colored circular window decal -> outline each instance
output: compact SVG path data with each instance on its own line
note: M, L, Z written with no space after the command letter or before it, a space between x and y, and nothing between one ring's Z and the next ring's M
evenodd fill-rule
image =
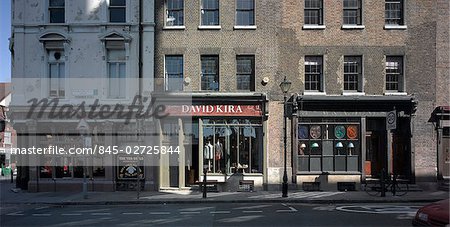
M298 138L301 139L307 139L308 137L308 130L307 126L299 126L298 129Z
M346 133L345 132L345 127L343 126L336 126L335 129L335 136L337 139L341 139L344 138Z
M349 126L347 128L347 135L349 139L355 139L357 138L358 132L357 126L353 125Z
M315 126L311 126L310 130L310 134L311 138L315 139L319 139L321 136L321 127L317 125Z

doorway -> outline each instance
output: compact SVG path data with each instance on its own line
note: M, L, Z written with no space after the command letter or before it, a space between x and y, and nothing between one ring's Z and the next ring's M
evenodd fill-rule
M386 137L385 122L384 118L375 118L371 119L367 119L366 134L366 159L364 165L364 169L366 177L380 177L382 169L387 165L387 148L386 143L387 139Z

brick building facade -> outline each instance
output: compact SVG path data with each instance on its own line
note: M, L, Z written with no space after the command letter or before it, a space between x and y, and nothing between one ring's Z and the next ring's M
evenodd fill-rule
M118 125L123 119L98 120L86 119L96 131L105 137L97 143L107 145L125 145L138 137L128 136L123 140L116 137L117 133L136 135L142 130L156 134L157 140L143 140L150 145L181 147L179 155L157 156L158 166L144 166L143 184L147 190L191 187L203 180L203 171L226 192L246 188L242 185L251 181L258 190L280 190L283 174L283 94L279 86L284 77L293 83L288 95L287 171L290 185L296 189L314 182L325 190L335 190L338 182L358 184L367 178L379 176L383 169L412 181L436 181L439 143L430 116L435 107L449 105L449 2L444 0L345 0L339 1L317 0L195 0L191 1L177 0L136 1L45 1L45 4L16 1L13 8L13 104L21 108L32 97L46 98L61 94L72 103L91 102L97 98L107 105L132 103L134 94L155 98L157 102L165 106L169 117L139 122L134 118L131 126ZM48 119L27 118L24 109L18 108L13 111L18 132L18 146L35 144L58 139L55 128L69 128L76 134L78 119L48 128ZM54 172L67 170L53 165L51 176L45 168L30 166L19 170L19 181L22 187L32 190L51 190L56 179L60 190L78 190L82 179L73 170L70 177L59 177ZM88 183L96 190L121 190L132 187L121 178L116 156L110 156L101 177ZM65 62L64 75L81 79L52 90L48 64L61 64L60 59ZM121 64L125 63L127 83L117 83L112 98L109 62L117 62L115 72L120 74ZM51 13L65 2L62 22L53 23ZM386 123L388 114L395 110L391 124ZM127 13L111 21L116 11ZM40 131L42 138L33 135ZM388 131L394 125L396 129Z
M157 32L156 36L155 77L158 91L167 90L168 74L164 60L172 55L182 56L183 92L202 97L220 96L227 100L237 93L242 93L238 89L237 55L255 55L254 90L249 91L264 94L268 100L264 107L267 118L263 120L265 127L263 186L268 189L278 189L282 179L283 154L282 121L283 117L282 94L278 86L285 75L292 83L290 104L293 110L288 129L288 173L290 181L299 187L304 182L321 182L324 188L334 188L337 182L360 182L368 177L377 177L383 169L412 181L432 181L436 179L436 153L433 126L428 119L437 102L448 103L448 64L448 28L448 4L444 1L374 1L370 0L352 1L268 1L254 1L255 23L245 29L237 25L241 1L220 1L211 8L218 11L218 22L211 26L203 26L202 16L208 14L208 1L195 1L173 6L173 1L156 1ZM201 87L203 55L217 55L219 59L219 88L211 92ZM396 111L397 129L386 132L386 115L392 110ZM182 23L173 9L182 7ZM321 134L311 138L311 129L319 130ZM348 130L356 130L356 135L348 136ZM354 149L352 156L347 149ZM261 83L265 76L268 82ZM311 147L315 142L319 147Z

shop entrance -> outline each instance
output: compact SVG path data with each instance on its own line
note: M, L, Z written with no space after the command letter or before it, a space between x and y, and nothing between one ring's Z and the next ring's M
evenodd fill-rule
M387 155L386 136L385 121L383 117L378 119L367 119L366 134L366 159L364 165L364 169L366 176L371 177L379 177L383 168L386 168L387 164Z
M411 176L411 171L410 162L411 158L410 145L410 123L408 118L397 118L397 129L392 130L392 144L388 145L388 144L387 139L388 134L386 130L384 118L375 118L371 119L367 119L366 138L366 153L365 168L364 168L366 176L373 177L380 177L383 167L386 171L391 168L393 174L397 175L402 178L407 179ZM390 157L388 157L387 152L388 147L391 146L392 151ZM388 169L388 162L390 166Z

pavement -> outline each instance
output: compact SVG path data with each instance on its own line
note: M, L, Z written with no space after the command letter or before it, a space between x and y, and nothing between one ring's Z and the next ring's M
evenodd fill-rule
M300 191L302 190L288 191L288 198L282 198L280 191L231 192L207 192L207 198L202 198L202 193L198 191L183 190L145 191L139 193L139 198L136 191L96 192L88 192L87 198L84 197L82 192L44 192L34 193L15 189L15 184L11 184L9 180L4 179L0 181L0 204L3 206L9 204L36 204L59 205L103 205L142 204L171 204L194 203L291 203L343 204L350 203L427 203L450 198L448 191L429 190L419 191L411 191L403 196L394 196L390 193L386 193L386 197L372 196L363 191Z

